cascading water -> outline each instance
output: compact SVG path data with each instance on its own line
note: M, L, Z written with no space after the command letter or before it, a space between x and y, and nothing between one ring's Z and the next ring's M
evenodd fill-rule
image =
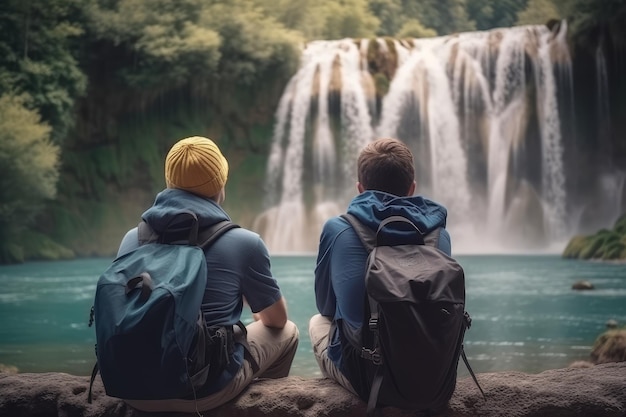
M565 177L558 100L556 65L566 69L571 67L565 36L566 26L563 21L556 33L543 26L527 26L409 41L361 40L316 41L308 44L304 50L301 66L287 86L277 111L273 142L267 173L267 210L257 217L253 228L259 232L272 252L315 251L323 222L329 217L341 213L356 192L356 158L361 147L377 137L397 137L409 145L415 156L418 191L447 207L454 252L537 250L567 238ZM375 46L376 53L396 66L389 73L388 91L381 92L377 80L372 75L371 52Z
M361 53L352 40L333 42L311 42L305 49L300 69L287 86L278 108L266 184L269 209L256 218L253 228L259 231L272 252L312 251L316 247L321 225L327 218L340 212L347 202L345 196L349 184L355 182L352 178L357 153L373 136L370 119L370 110L364 87ZM334 108L338 102L341 108Z

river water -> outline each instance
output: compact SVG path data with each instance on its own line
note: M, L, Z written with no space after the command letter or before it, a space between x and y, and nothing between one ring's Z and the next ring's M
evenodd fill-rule
M586 360L597 336L605 330L606 322L611 319L626 325L626 265L561 259L558 255L466 255L457 257L466 272L467 309L473 320L472 327L466 334L466 351L475 372L515 370L533 373L566 366L574 360ZM71 261L35 262L0 267L0 364L15 366L22 372L63 372L88 376L95 361L95 330L87 325L98 276L109 265L110 259L80 259ZM272 258L272 269L288 302L289 314L300 330L300 343L291 374L307 377L320 376L312 351L307 330L308 319L316 312L313 289L315 257L311 255L296 256L276 256ZM595 290L579 292L571 289L573 283L582 279L592 281ZM460 375L467 374L462 364L459 368ZM252 319L247 313L243 321Z

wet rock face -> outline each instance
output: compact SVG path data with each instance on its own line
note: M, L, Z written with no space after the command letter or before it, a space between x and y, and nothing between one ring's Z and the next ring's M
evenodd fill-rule
M569 368L546 371L539 374L528 374L520 372L479 373L478 378L486 396L485 401L470 378L461 378L447 410L439 415L447 417L502 416L505 409L507 416L517 417L528 416L588 416L623 417L626 412L626 361L578 368ZM100 378L96 379L93 404L87 404L88 377L56 373L26 373L22 374L0 373L0 416L20 417L25 416L51 417L68 416L97 417L146 417L152 414L135 411L121 400L106 396ZM356 417L365 415L366 404L328 379L292 377L275 380L261 380L253 384L233 401L209 412L211 417L255 417L259 416L288 417L294 416L303 417L335 416ZM386 407L382 415L388 417L414 417L415 413ZM172 413L154 413L155 417L184 417L190 414Z

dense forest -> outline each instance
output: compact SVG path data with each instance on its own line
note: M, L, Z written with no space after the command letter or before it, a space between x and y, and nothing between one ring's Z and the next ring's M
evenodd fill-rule
M4 0L0 6L0 263L79 256L111 256L126 229L137 223L139 215L163 186L163 157L171 145L181 137L198 134L216 139L231 163L226 208L238 222L247 225L263 200L260 189L272 133L274 113L285 84L297 68L303 45L311 40L326 39L391 37L399 39L433 37L455 33L527 24L544 24L565 19L569 22L568 40L581 57L592 56L600 41L610 50L626 50L626 0L272 0Z

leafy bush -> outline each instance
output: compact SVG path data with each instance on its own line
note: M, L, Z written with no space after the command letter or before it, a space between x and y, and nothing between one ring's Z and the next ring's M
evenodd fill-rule
M571 238L568 244L562 253L562 257L567 258L594 259L613 260L626 259L626 214L623 214L616 222L613 230L603 229L590 236L585 236L579 235Z
M9 262L22 261L24 255L18 240L20 233L31 223L42 207L44 201L55 197L58 174L59 147L51 142L50 137L51 128L46 124L41 122L38 113L25 107L26 97L20 96L2 95L0 99L0 262Z

